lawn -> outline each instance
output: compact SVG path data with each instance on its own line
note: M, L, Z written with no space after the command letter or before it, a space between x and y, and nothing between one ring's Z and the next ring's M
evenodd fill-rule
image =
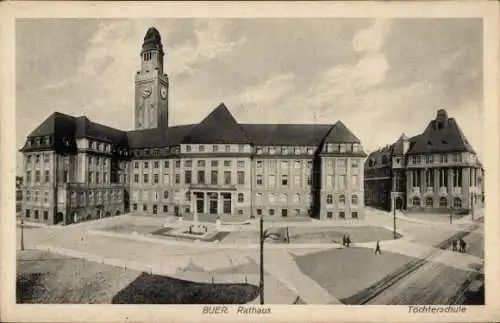
M18 253L16 299L18 303L75 304L104 304L108 303L131 304L194 304L215 303L240 304L249 302L258 296L258 287L247 284L221 284L197 283L164 276L152 275L135 271L63 256L47 252L27 250Z
M123 223L103 228L100 230L114 232L118 233L131 234L135 232L139 234L147 234L158 230L162 227L161 226L155 225L139 224L131 223Z
M383 251L383 255L375 255L373 250L362 248L346 248L323 251L295 257L296 262L302 272L314 280L333 296L339 299L347 298L359 292L385 277L408 262L415 259L410 257Z
M369 242L379 240L393 240L393 232L384 228L369 226L346 226L344 227L323 228L321 227L289 227L290 243L332 243L330 242L342 243L342 237L345 235L349 235L352 243L358 243ZM401 238L401 235L397 233L397 238Z

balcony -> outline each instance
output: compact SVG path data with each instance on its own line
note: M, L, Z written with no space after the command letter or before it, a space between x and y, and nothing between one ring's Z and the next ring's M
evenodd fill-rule
M462 193L462 187L453 187L452 193L455 195L461 195Z
M432 187L426 187L425 189L425 193L434 193L434 188Z
M447 187L440 187L439 190L439 194L445 194L449 193L447 191Z
M412 189L412 193L416 194L420 194L420 187L413 187Z

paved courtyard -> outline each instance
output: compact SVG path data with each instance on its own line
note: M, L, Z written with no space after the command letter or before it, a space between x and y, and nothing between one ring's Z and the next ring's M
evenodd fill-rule
M266 273L265 298L267 303L291 304L297 297L309 304L333 304L360 291L415 259L421 259L465 273L474 272L482 265L482 223L475 221L475 231L464 238L470 241L470 252L460 253L436 247L436 245L451 236L467 229L472 223L466 219L450 224L437 225L423 221L408 220L398 217L397 228L400 235L397 240L392 239L392 216L386 213L368 210L367 219L356 223L339 223L323 221L296 223L287 223L292 238L290 243L266 243L264 256ZM151 230L162 227L167 219L129 216L119 217L62 227L31 228L24 230L25 246L30 249L40 249L70 256L158 275L201 282L241 283L246 282L258 284L258 265L259 260L257 234L258 225L256 221L236 231L232 238L216 244L189 240L159 239L146 235ZM353 241L351 248L345 248L337 241L345 233L350 234ZM374 256L375 240L379 240L383 252L381 256ZM105 228L120 227L118 234L101 234ZM459 274L455 281L463 280L466 275ZM322 234L318 240L318 232L327 232L327 238ZM129 230L133 222L137 229ZM265 224L275 226L280 224ZM306 237L301 239L300 234Z

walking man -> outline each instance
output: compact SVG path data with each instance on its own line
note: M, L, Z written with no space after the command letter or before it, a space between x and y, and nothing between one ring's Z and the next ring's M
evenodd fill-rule
M381 255L381 251L380 247L379 240L377 240L376 245L375 254L377 254L377 253Z
M457 240L453 240L452 243L452 251L457 251Z
M348 248L349 248L351 241L350 237L351 236L347 235L346 242Z

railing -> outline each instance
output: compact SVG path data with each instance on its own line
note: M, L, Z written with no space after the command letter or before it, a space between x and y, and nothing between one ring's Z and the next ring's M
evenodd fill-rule
M462 187L453 187L453 194L457 194L458 195L462 194Z
M232 184L190 184L189 187L190 190L202 189L203 190L215 190L219 191L224 190L229 190L233 191L237 190L237 189L236 185Z
M447 187L440 187L439 189L439 193L442 194L447 194Z
M412 192L416 194L420 194L420 187L413 187L412 190Z

